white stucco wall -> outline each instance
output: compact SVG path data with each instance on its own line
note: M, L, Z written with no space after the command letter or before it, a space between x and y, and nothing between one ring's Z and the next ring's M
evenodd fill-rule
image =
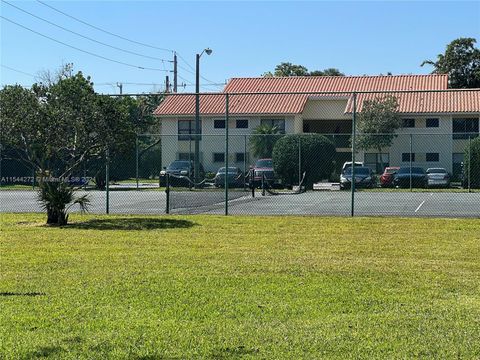
M248 171L248 166L256 161L249 148L249 136L255 128L260 125L262 119L285 119L285 133L294 133L295 127L294 116L266 116L261 117L257 116L251 116L231 117L229 121L229 166L237 166L243 170L245 165ZM210 171L214 172L225 164L222 162L214 162L214 153L223 153L225 150L225 129L214 129L214 120L223 120L225 117L218 116L202 117L202 139L200 142L200 159L206 171ZM162 166L166 166L178 158L179 153L185 153L194 152L195 141L178 140L178 119L187 120L193 118L178 117L173 118L162 118ZM248 120L248 128L236 128L236 120L244 120ZM237 162L237 157L236 153L245 153L245 145L247 154L246 160L246 164L242 161Z

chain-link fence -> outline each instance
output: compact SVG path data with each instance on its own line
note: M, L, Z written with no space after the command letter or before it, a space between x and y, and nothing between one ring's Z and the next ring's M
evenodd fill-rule
M170 94L156 111L162 128L160 134L139 134L126 152L119 154L106 154L104 158L84 162L66 181L89 194L92 200L91 212L146 214L183 213L266 215L362 215L480 217L480 184L479 91L406 91L402 92L314 93L290 93L200 94L199 115L195 113L195 94ZM3 153L0 169L2 211L40 211L33 191L37 174L17 161L8 159Z

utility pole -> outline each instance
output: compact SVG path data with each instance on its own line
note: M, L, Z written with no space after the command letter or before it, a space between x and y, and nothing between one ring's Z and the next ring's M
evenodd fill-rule
M165 81L166 89L166 93L169 93L170 92L170 88L169 77L167 74L166 79L166 83Z
M173 62L174 64L174 68L173 73L174 71L173 88L173 92L176 93L177 91L177 56L175 51L174 54L174 58Z
M116 83L118 84L116 84L119 89L120 93L121 96L123 92L123 84L119 82Z

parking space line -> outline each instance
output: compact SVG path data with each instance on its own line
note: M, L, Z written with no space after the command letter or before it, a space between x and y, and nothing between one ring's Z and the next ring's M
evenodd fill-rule
M426 201L425 199L424 202L423 200L417 208L416 207L415 213L419 212L418 211L423 205Z
M425 200L424 199L416 209L415 212L416 214L424 204L425 203L427 199L426 199ZM429 196L432 196L433 194L434 193L430 193Z

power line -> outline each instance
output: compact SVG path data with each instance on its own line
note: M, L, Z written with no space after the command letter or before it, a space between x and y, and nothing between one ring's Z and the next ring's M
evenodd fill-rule
M195 71L196 71L191 64L190 64L177 52L178 57L192 70L189 70L184 67L180 65L177 65L181 68L185 71L186 71L194 75L195 75ZM206 78L200 74L200 78L210 83L214 84L215 82L211 80Z
M166 84L154 83L145 83L127 82L120 82L124 85L128 85L145 86L163 86ZM94 83L95 86L105 86L110 85L112 86L116 84L116 83L113 82L109 83Z
M86 39L91 41L114 49L119 51L150 59L163 61L162 62L166 61L170 61L164 59L150 56L131 51L114 46L94 39L76 32L64 27L45 19L23 9L4 0L3 1L4 3L14 8L51 25Z
M1 67L8 69L12 71L16 72L33 77L33 78L37 77L35 75L19 70L2 64L1 63Z
M96 54L86 50L81 49L63 42L43 34L36 31L18 23L3 16L0 16L3 19L20 27L50 40L84 53L112 62L123 65L135 68L144 70L161 71L168 71L168 70L146 67L135 65L112 59L101 55Z
M106 33L110 35L121 39L126 41L147 47L159 50L173 52L173 50L159 47L147 44L126 38L98 27L87 22L77 18L62 11L42 1L38 0L37 1L37 2L63 15L83 24L102 32Z

